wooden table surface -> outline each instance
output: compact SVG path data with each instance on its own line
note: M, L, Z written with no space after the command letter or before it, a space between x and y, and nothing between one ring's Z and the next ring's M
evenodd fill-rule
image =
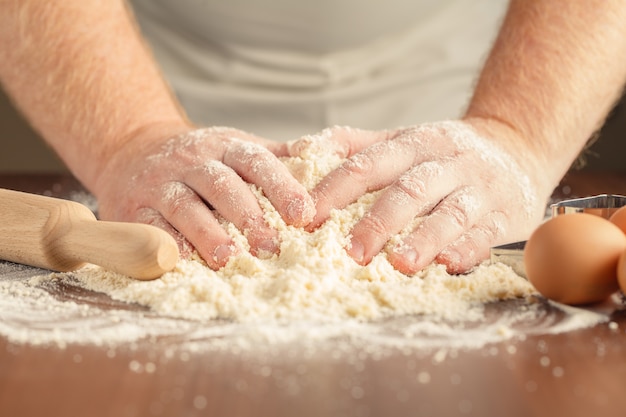
M584 329L558 334L539 334L489 345L483 348L452 351L442 359L441 352L415 349L391 351L381 355L360 353L358 348L337 353L324 350L302 352L295 348L264 349L259 355L224 351L170 353L167 341L117 346L114 350L91 345L69 345L64 348L12 343L0 336L0 416L229 416L536 416L623 416L626 411L626 314L619 305L610 316L611 322ZM626 174L570 174L554 194L558 198L606 193L626 194ZM65 197L81 188L76 181L66 176L27 175L0 176L0 187Z

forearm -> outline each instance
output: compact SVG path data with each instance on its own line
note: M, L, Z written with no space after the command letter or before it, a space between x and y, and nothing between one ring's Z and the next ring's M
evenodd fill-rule
M138 33L124 2L120 0L89 2L82 0L65 0L58 2L44 2L36 0L12 0L0 2L0 79L4 87L30 122L41 134L85 185L93 187L101 171L113 153L128 141L158 129L163 129L163 134L178 133L188 124L166 85Z
M626 77L626 1L513 0L499 36L482 72L466 116L498 120L506 124L516 133L521 143L505 145L516 147L518 151L527 150L544 176L553 181L560 179L586 142L601 125L620 94Z

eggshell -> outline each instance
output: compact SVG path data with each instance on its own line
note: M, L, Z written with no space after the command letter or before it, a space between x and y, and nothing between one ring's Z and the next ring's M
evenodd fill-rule
M626 206L624 206L615 211L610 217L609 220L613 223L617 225L625 234L626 232Z
M575 305L592 303L602 301L618 289L617 276L617 266L619 257L626 249L626 235L615 224L601 217L585 213L574 213L557 216L545 222L535 230L527 242L524 251L524 263L527 276L538 292L546 297L562 303Z

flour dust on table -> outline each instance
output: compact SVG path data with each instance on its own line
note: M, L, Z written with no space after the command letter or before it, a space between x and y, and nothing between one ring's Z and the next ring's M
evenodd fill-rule
M302 343L316 344L341 341L364 346L373 345L421 349L448 347L457 348L479 348L491 343L535 333L556 333L589 326L608 320L608 315L591 310L570 308L547 302L537 295L532 286L506 265L483 263L465 275L449 275L443 266L433 264L413 276L404 275L391 267L384 250L365 266L358 265L345 252L351 228L376 200L377 192L369 193L344 209L333 211L330 219L313 232L286 225L260 190L252 187L265 213L266 221L279 231L281 242L280 253L271 257L259 258L251 255L245 236L231 224L220 219L241 252L219 271L213 271L198 257L180 261L175 269L154 281L139 281L90 265L71 273L38 274L24 278L15 264L0 272L0 333L16 343L67 345L71 343L109 345L167 339L169 344L205 349L267 349L277 344ZM343 160L327 153L333 144L322 134L309 139L306 146L299 146L298 156L283 159L286 166L309 189ZM417 218L395 241L420 222Z

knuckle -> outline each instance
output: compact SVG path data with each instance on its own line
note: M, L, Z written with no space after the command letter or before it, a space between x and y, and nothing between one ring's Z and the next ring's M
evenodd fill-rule
M506 227L506 217L503 213L497 212L493 212L487 217L487 221L483 223L483 228L484 232L487 236L493 240L495 240L505 235Z
M426 195L426 186L423 180L414 175L403 175L397 182L396 186L400 191L408 196L414 200L419 200L421 196Z
M500 212L491 212L482 218L477 224L473 226L477 231L481 237L480 242L483 242L485 245L489 244L493 244L500 241L507 233L507 225L506 216Z
M185 197L176 198L170 199L167 205L169 216L176 217L184 214L188 210L190 203L189 198Z
M268 164L273 157L271 153L262 149L258 149L253 151L247 152L245 155L245 160L248 166L249 164L251 171L257 173L263 171L263 169L268 167Z
M222 179L217 179L212 182L210 187L208 187L208 191L209 195L207 197L211 200L214 198L218 198L223 196L231 192L232 188L230 181L226 178L220 178Z
M373 171L375 164L372 156L368 153L358 153L345 161L340 167L341 170L350 177L354 178L357 180L364 177L369 173Z
M311 195L316 207L321 207L330 206L333 200L333 195L331 192L331 188L326 184L321 185L323 186L319 186L312 190Z
M166 217L177 216L181 213L187 210L190 204L191 190L183 184L179 182L170 182L165 184L161 190L160 190L167 215Z
M418 247L419 242L425 242L431 247L440 247L442 243L441 223L437 221L436 217L429 215L417 227L414 232L407 237L406 242Z
M233 174L232 170L225 165L215 161L211 161L213 162L205 164L204 172L208 177L210 185L207 189L202 191L206 194L204 197L209 202L213 201L231 192L233 188L232 182Z
M453 224L460 228L464 228L469 226L469 216L465 208L457 203L453 203L445 206L446 207L442 211L446 216L452 220Z
M239 160L253 172L256 173L262 171L268 167L268 164L275 156L267 149L260 145L255 143L238 140L230 144L229 153L234 158Z
M142 223L159 227L163 226L166 220L155 210L145 207L136 211L136 215L134 217L135 220Z
M359 226L371 232L375 235L380 236L388 236L390 233L390 226L386 220L378 215L370 213L367 213L361 220Z

